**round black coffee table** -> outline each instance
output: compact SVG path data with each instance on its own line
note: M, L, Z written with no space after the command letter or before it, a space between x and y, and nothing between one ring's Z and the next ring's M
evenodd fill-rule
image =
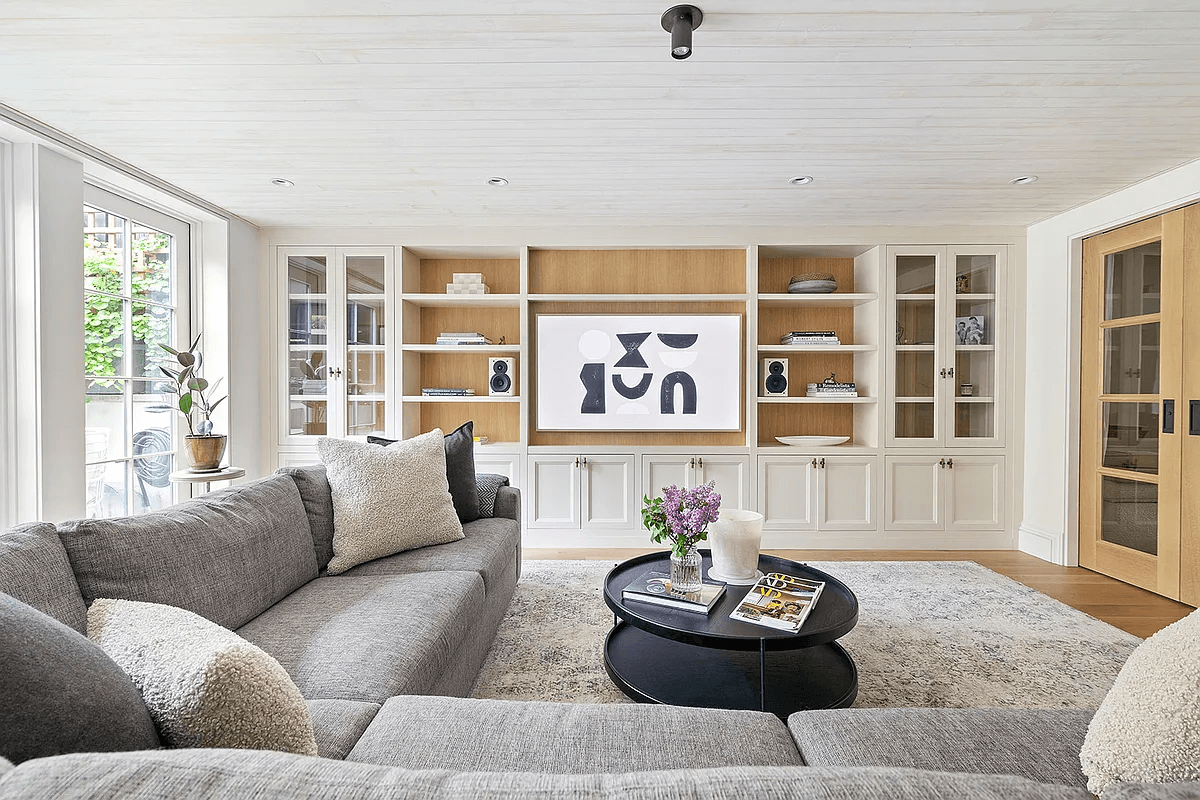
M858 599L844 583L821 571L790 560L761 554L758 569L826 582L825 588L799 633L789 633L732 619L728 616L752 587L730 585L708 615L622 598L622 589L648 571L670 572L668 551L640 556L615 566L607 575L604 587L605 601L616 617L605 644L605 668L614 683L628 696L637 701L699 707L764 710L785 718L797 710L850 707L858 691L857 669L850 655L835 641L853 629L858 619ZM702 549L705 582L719 582L708 577L712 552Z

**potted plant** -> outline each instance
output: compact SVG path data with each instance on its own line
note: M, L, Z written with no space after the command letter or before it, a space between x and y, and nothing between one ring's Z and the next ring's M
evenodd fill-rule
M161 372L172 380L171 391L178 396L177 406L188 425L189 433L185 438L187 453L192 469L196 471L211 471L219 469L227 444L227 435L213 433L212 412L226 399L227 395L214 400L213 396L220 382L220 378L210 384L200 373L204 357L198 348L202 335L197 336L187 351L180 351L165 345L159 345L174 357L181 367L178 371L160 367Z
M642 521L655 543L671 542L671 581L673 590L686 593L700 590L702 583L702 560L696 545L707 538L706 527L718 518L721 496L715 492L715 482L711 482L689 489L682 489L674 484L663 488L661 497L643 497Z

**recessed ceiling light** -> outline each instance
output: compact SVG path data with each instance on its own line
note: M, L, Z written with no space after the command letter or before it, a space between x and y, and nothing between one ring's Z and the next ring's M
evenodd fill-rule
M493 186L504 186L508 185L509 181L503 177L496 176L488 179L486 184Z
M789 179L789 184L795 186L805 185L813 182L813 176L797 176Z
M1015 178L1010 181L1010 184L1017 185L1024 185L1033 183L1039 178L1035 175L1026 175Z
M285 178L276 178L271 181L272 185L280 187L292 187L295 185L293 181Z

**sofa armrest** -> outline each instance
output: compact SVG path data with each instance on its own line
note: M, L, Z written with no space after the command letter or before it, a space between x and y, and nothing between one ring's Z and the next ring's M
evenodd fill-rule
M495 503L493 516L511 519L520 524L521 520L521 501L519 489L511 486L501 486L498 491Z

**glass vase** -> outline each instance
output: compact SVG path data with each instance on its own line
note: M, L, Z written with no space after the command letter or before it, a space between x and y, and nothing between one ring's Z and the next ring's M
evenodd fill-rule
M672 591L686 593L698 592L702 586L702 558L698 549L694 546L689 546L685 554L681 557L672 552L670 559L670 568Z

